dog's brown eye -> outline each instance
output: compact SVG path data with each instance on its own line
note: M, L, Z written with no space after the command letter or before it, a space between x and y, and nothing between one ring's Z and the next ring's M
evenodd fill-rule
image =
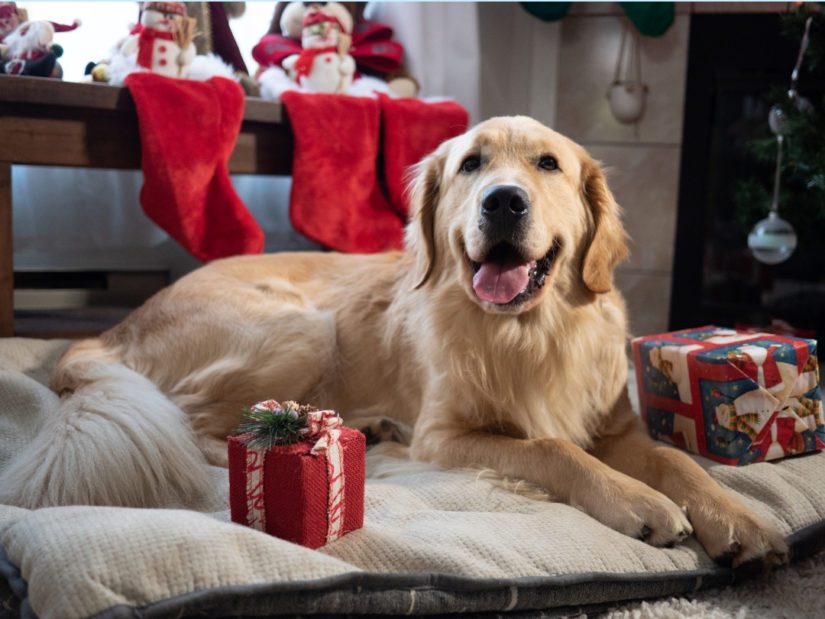
M460 173L470 173L476 170L480 167L481 163L480 157L476 155L470 155L464 159L460 167Z
M542 156L539 160L538 167L544 170L552 171L558 169L558 163L555 157L549 156Z

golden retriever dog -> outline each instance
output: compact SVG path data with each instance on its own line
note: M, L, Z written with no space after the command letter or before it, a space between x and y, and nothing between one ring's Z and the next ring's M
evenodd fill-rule
M78 342L67 351L53 375L53 387L61 396L61 407L0 481L0 500L28 507L71 504L162 505L192 501L207 486L207 462L226 466L226 436L238 425L242 408L262 399L296 400L339 411L349 425L364 427L385 416L412 429L409 449L412 457L447 467L486 467L505 477L528 480L615 530L657 546L670 546L694 533L711 557L738 565L752 560L771 565L785 561L787 548L779 532L720 487L686 454L651 440L632 411L626 394L628 333L624 302L612 283L612 271L627 254L627 237L601 168L579 145L527 117L494 118L441 145L417 167L411 191L411 217L404 251L375 255L289 253L218 260L182 278L99 338Z

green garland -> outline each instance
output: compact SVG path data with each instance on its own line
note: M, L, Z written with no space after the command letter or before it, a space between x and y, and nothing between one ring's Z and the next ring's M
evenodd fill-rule
M663 36L673 24L675 17L675 3L658 1L652 2L632 1L634 2L618 2L624 13L642 35L653 37ZM520 2L525 11L544 22L553 22L565 18L573 2L531 2Z
M238 435L248 434L245 444L258 449L269 449L276 445L291 444L303 440L303 431L307 426L307 413L316 409L308 405L301 405L292 401L288 401L281 404L281 409L271 410L253 407L244 409L241 423L233 434Z

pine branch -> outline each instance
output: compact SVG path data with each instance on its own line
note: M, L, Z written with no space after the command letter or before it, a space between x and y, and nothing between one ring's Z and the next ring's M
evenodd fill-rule
M242 421L234 433L235 435L248 434L246 444L254 448L263 449L268 449L276 445L289 444L301 441L303 436L301 432L307 425L306 414L309 407L299 405L294 402L284 402L281 409L271 410L260 408L244 408Z

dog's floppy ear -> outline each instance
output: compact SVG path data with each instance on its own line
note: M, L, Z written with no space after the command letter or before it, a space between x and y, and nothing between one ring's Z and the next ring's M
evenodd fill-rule
M583 159L582 174L582 188L585 202L591 210L594 224L594 232L584 257L582 271L583 280L588 289L595 293L605 293L612 289L613 269L628 256L628 238L620 219L621 211L607 185L603 171L598 163L586 156Z
M410 219L406 231L406 247L415 257L415 289L422 287L429 279L435 267L435 213L440 193L444 161L444 157L434 152L411 169L411 182L409 188Z

